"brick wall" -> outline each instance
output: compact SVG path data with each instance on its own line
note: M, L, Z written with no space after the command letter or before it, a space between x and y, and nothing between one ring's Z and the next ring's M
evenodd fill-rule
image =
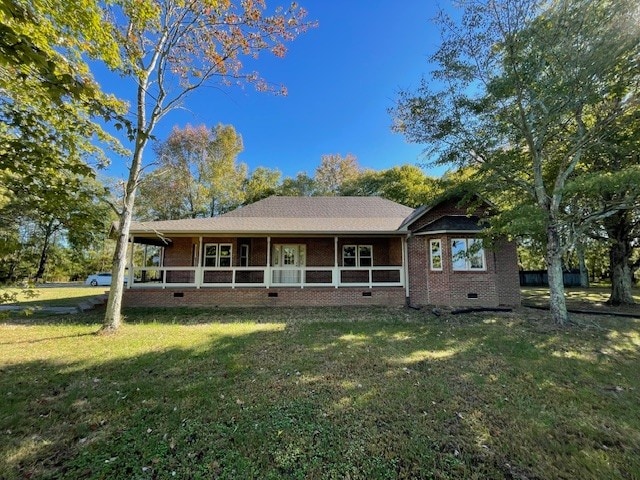
M478 235L470 234L442 234L414 236L408 239L408 266L410 282L410 304L415 305L433 305L459 307L474 306L493 307L503 305L513 306L520 304L519 278L515 243L504 240L497 242L492 249L485 248L485 271L454 271L452 267L451 242L452 238L472 238ZM411 230L416 230L432 222L445 215L468 215L468 209L457 206L454 201L444 203L427 212L411 226ZM432 239L441 239L443 268L439 271L430 269L430 243ZM486 209L482 207L475 214L483 217Z
M203 288L199 289L191 288L171 288L163 289L142 288L126 289L123 298L123 306L128 307L176 307L180 306L201 307L232 306L244 307L253 306L348 306L368 305L385 306L403 306L405 302L404 287L387 287L370 289L364 288L327 288L234 288ZM372 294L364 297L363 293ZM277 294L277 297L268 295Z
M165 247L164 256L164 266L191 266L192 262L193 244L198 245L200 239L196 238L195 239L188 237L177 237L172 239L172 243Z
M391 238L339 238L338 251L338 263L342 266L342 245L372 245L374 266L400 266L402 262L402 256L401 241L399 237ZM273 237L270 245L283 244L303 244L307 246L306 266L334 266L334 237L305 238ZM266 266L267 238L260 237L240 239L229 237L204 237L202 243L232 243L233 255L233 265L237 267L240 263L240 244L249 244L250 266ZM199 247L199 238L175 237L171 245L165 248L164 266L191 266L194 244L197 251Z
M515 246L512 242L500 241L491 249L485 247L485 271L454 271L452 267L451 240L455 238L474 238L472 234L438 234L412 237L408 240L409 254L410 297L412 305L473 306L493 307L503 305L518 305L520 301L519 279ZM430 270L430 242L433 238L441 240L443 270Z

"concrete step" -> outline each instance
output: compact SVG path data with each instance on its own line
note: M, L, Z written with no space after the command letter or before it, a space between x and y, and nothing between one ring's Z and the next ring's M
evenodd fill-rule
M108 297L101 295L102 296L92 297L87 300L87 302L91 303L96 306L103 305L106 303Z
M77 309L81 312L89 311L94 309L96 305L89 301L85 301L78 304Z

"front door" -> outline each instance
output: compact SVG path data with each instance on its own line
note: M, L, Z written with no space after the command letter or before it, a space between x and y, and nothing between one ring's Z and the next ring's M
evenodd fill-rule
M281 245L275 245L274 252L274 266L278 268L274 273L274 279L275 283L300 283L302 278L300 267L304 266L304 255L305 245L291 244L283 244Z

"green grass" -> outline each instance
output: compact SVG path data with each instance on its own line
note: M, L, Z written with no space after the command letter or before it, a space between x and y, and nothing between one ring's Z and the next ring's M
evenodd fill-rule
M597 286L586 288L571 287L565 288L565 296L568 308L581 309L587 309L597 311L607 311L625 313L636 313L640 316L640 288L634 288L632 292L636 305L629 305L614 307L605 304L610 296L610 287ZM521 289L523 304L548 305L549 299L549 291L548 287L526 287Z
M610 287L603 287L599 286L587 288L569 287L565 288L565 293L568 300L575 300L592 302L597 303L603 303L607 301L611 292ZM524 297L532 296L541 297L548 299L549 295L549 289L541 287L526 287L522 289ZM640 288L634 288L632 293L635 301L640 304Z
M100 287L82 286L75 284L70 284L69 286L59 287L38 286L36 288L24 290L13 288L0 288L0 294L3 292L17 292L18 294L16 305L21 305L31 307L40 307L75 306L84 300L103 294L109 290L109 287Z
M413 310L374 308L321 309L131 310L121 332L111 337L94 335L100 314L35 320L33 324L0 323L0 468L3 478L267 478L433 478L437 479L526 478L640 478L640 321L582 317L584 327L556 329L538 312L435 317Z

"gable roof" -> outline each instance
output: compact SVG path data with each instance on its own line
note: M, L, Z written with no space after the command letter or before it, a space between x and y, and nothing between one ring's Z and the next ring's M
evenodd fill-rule
M147 235L156 233L164 235L175 234L268 234L382 234L397 233L404 220L415 210L411 208L379 197L282 197L272 196L217 217L149 222L132 222L130 234Z
M457 192L446 192L442 195L431 204L426 204L414 210L412 214L407 217L402 223L400 227L403 231L407 231L410 227L413 224L421 218L427 213L444 203L451 202L457 204L465 201L465 196ZM475 193L470 196L474 197L480 204L484 204L489 210L494 210L495 206L489 201L478 194ZM483 230L480 227L478 231Z

